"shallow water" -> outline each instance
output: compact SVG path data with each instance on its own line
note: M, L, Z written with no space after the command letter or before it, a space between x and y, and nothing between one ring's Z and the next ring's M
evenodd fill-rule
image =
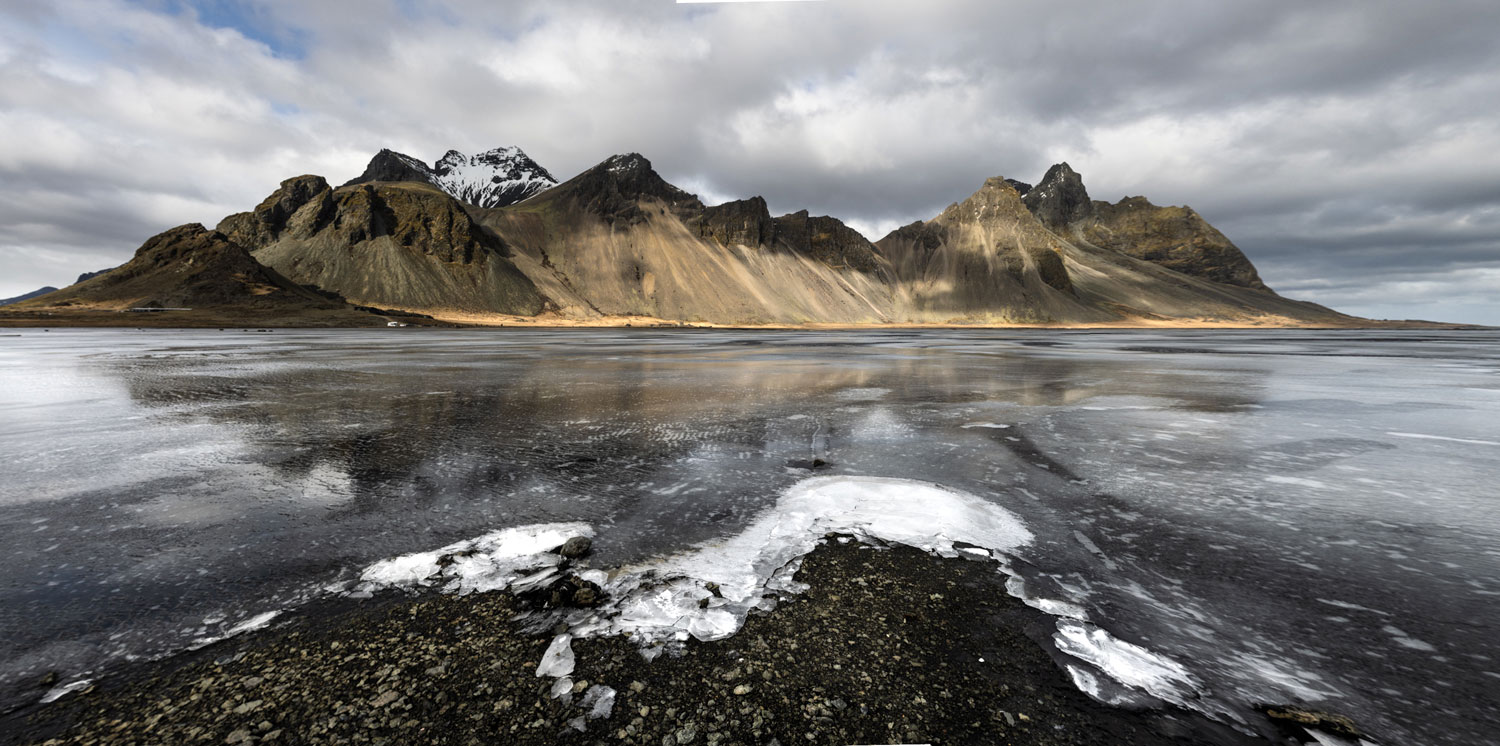
M34 682L53 669L69 680L130 657L162 655L300 601L380 560L530 523L583 522L595 528L596 564L636 563L749 531L807 471L789 465L825 459L818 474L917 479L993 502L1021 519L1034 539L1012 555L1027 594L1075 604L1109 633L1182 665L1199 685L1193 705L1233 721L1256 702L1301 701L1351 715L1385 743L1493 744L1500 690L1500 334L1492 332L1035 332L452 331L32 331L0 340L0 503L0 689L7 704L41 696Z

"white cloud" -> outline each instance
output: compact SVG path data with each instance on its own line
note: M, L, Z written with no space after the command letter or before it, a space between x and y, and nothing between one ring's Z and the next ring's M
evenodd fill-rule
M1100 0L1065 15L1048 6L967 0L676 5L647 0L613 2L444 0L440 2L253 0L256 29L210 28L211 13L174 14L123 0L61 0L0 10L0 298L123 260L150 234L182 222L216 223L225 213L251 208L283 178L311 171L338 183L358 173L372 152L385 145L431 161L450 147L470 152L515 143L563 179L616 152L637 151L710 203L762 194L777 213L804 208L839 216L872 238L959 200L994 174L1035 181L1052 161L1069 160L1099 199L1144 193L1160 204L1192 204L1251 254L1273 286L1351 310L1417 307L1443 318L1445 282L1454 314L1494 318L1500 302L1491 268L1500 250L1500 111L1498 6L1465 0L1433 8L1389 0L1308 4L1285 0L1227 6L1161 0L1125 6Z

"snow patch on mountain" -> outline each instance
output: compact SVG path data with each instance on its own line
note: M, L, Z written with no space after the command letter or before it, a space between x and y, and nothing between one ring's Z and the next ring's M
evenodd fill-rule
M345 185L375 181L421 181L433 184L460 201L483 207L502 207L517 203L558 184L554 177L517 147L502 147L471 156L452 149L431 166L409 155L386 149L376 155L363 174Z
M483 207L499 207L519 202L558 184L554 177L517 147L503 147L472 156L467 156L455 150L451 150L431 168L435 184L457 199Z

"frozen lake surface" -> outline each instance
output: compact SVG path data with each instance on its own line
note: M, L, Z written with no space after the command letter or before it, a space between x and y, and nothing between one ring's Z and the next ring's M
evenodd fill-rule
M1171 674L1166 696L1233 722L1255 703L1300 702L1350 715L1386 744L1500 744L1500 332L1177 332L940 331L809 332L413 329L279 332L27 330L0 343L0 707L41 697L40 677L56 670L64 683L261 623L384 560L535 523L591 526L596 566L665 561L731 566L735 558L685 554L696 546L762 544L781 524L765 518L793 503L901 511L903 495L945 506L933 520L993 522L987 532L967 526L947 538L1003 535L1014 590L1061 617L1056 643L1079 663L1073 678L1105 699L1131 699L1132 687L1098 680Z

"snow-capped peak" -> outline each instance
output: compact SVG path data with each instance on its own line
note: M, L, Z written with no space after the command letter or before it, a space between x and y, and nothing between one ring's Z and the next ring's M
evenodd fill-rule
M471 157L452 149L436 163L432 170L434 183L457 199L484 207L500 207L521 201L558 183L548 172L517 147L501 147Z
M623 173L651 169L651 163L637 152L612 156L603 163L609 172L616 173Z
M503 207L526 199L557 184L553 176L518 148L513 146L497 148L471 157L452 149L431 166L402 153L383 148L360 176L345 185L374 181L418 181L432 183L457 199L482 207Z

